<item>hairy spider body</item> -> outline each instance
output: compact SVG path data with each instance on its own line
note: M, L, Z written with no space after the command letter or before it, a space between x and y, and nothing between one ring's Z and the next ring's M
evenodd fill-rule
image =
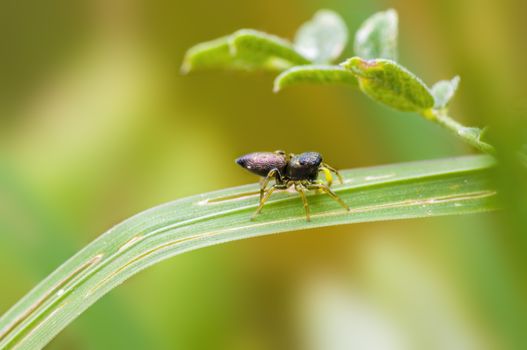
M260 188L260 196L259 205L253 217L260 213L265 203L276 189L283 190L293 187L301 196L306 214L306 220L310 222L310 211L305 192L309 190L318 190L323 191L347 210L351 209L334 193L329 188L332 184L332 171L338 177L341 183L343 183L342 178L336 169L323 162L322 156L316 152L306 152L298 155L292 154L287 154L283 151L278 151L274 152L257 152L248 154L236 159L236 163L252 173L263 177ZM324 173L327 183L326 185L317 179L320 172ZM275 184L268 186L273 179Z

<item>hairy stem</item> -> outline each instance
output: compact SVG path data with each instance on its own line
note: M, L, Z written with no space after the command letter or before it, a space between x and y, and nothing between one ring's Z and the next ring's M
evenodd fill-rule
M465 142L475 148L483 152L494 155L496 154L495 148L491 145L481 140L483 130L475 127L467 127L458 122L448 115L448 110L443 110L431 109L422 113L424 117L434 122L451 131Z

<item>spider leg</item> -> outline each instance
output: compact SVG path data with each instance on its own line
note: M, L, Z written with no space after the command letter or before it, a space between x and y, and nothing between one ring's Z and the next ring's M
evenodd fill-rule
M251 220L254 220L256 216L260 213L264 205L271 195L276 189L284 189L288 188L285 185L281 184L275 184L267 190L260 201L259 205L257 209L253 215L252 214Z
M329 188L332 184L333 180L333 178L331 174L330 169L324 166L320 166L318 170L319 172L323 172L326 179L327 185Z
M310 219L310 211L308 203L305 192L306 188L301 184L295 184L295 189L300 195L302 199L306 215L306 219L309 223Z
M348 205L339 197L333 192L329 189L329 187L323 184L311 183L313 184L309 184L307 188L311 190L312 189L317 189L321 190L327 194L333 199L336 201L344 208L348 211L350 211L350 209Z
M265 191L269 183L272 179L274 179L281 182L282 177L278 169L274 168L275 169L270 170L266 177L265 178L262 182L260 186L260 197L259 201L261 205L262 201Z
M339 178L339 182L342 184L344 183L343 179L339 172L335 169L326 163L322 163L321 165L323 168L327 168L330 171L334 173Z

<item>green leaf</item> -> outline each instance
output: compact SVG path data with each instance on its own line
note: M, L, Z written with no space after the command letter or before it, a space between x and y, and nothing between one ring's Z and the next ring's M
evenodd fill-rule
M263 67L275 70L282 70L297 65L309 64L310 61L294 50L290 43L284 39L268 34L254 30L248 29L243 29L234 33L230 38L230 44L234 56L239 58L246 62L254 62L254 67Z
M274 81L274 92L277 92L287 87L304 84L349 84L357 86L357 80L353 74L347 70L339 66L309 65L304 66L299 66L291 68L281 73Z
M394 9L390 9L384 12L379 12L371 16L364 22L356 33L354 45L355 54L360 57L367 59L384 58L386 59L397 60L398 14Z
M434 107L438 109L442 108L446 108L457 90L460 80L459 76L455 76L452 80L442 80L438 82L431 88L431 92L434 97L435 103Z
M306 222L300 198L296 194L285 191L274 195L254 222L249 219L258 203L258 185L254 184L202 194L182 199L153 208L136 215L112 228L87 246L52 273L0 318L0 348L40 349L91 305L115 287L142 270L156 263L178 254L210 245L268 234L340 224L448 215L477 213L497 209L496 192L490 179L494 161L492 157L479 155L466 157L391 165L343 171L344 185L334 185L334 192L351 206L350 212L344 210L326 195L311 192L308 198L312 213L312 222Z
M426 85L417 77L406 69L393 61L384 59L377 59L367 60L357 57L352 57L341 65L350 70L358 79L360 89L367 95L375 100L398 110L420 112L430 109L434 106L434 99Z
M225 36L211 41L200 43L187 50L183 62L181 69L182 73L188 73L192 71L222 69L229 67L234 68L237 64L234 58L231 54L229 46L229 37Z
M330 63L339 57L344 49L348 39L348 30L346 25L342 18L336 13L330 10L319 10L311 20L303 24L296 33L294 44L294 49L315 63Z
M246 29L242 29L229 36L222 37L214 40L198 44L188 50L185 56L181 69L183 73L187 73L191 71L204 70L230 69L239 70L261 70L280 71L296 65L308 64L311 62L305 58L294 50L290 43L285 40L278 37L254 30Z

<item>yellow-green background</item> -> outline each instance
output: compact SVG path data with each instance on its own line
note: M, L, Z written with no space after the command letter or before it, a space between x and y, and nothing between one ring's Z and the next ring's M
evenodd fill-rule
M291 38L298 26L321 7L339 11L349 25L351 37L362 21L372 13L392 7L400 13L400 61L430 84L460 74L462 81L453 106L453 115L467 125L491 125L495 142L508 152L525 136L526 105L525 72L527 3L519 0L375 1L240 1L127 1L5 0L0 14L0 314L66 259L111 226L137 212L163 202L193 194L256 181L232 162L239 155L257 150L320 151L328 162L339 169L473 153L449 133L415 115L393 111L374 103L350 87L298 87L276 95L272 93L272 76L265 74L200 73L182 77L178 71L186 48L247 26ZM526 179L512 167L505 167L497 174L506 213L341 226L276 235L226 244L184 254L142 272L92 306L50 344L49 349L503 349L527 346L525 306L525 195L519 187Z

